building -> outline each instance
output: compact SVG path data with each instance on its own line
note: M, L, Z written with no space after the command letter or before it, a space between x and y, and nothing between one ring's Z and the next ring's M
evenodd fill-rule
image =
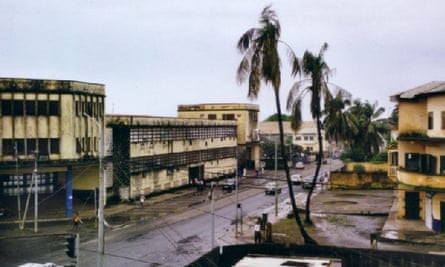
M215 120L236 121L237 125L238 152L238 167L241 168L255 169L260 168L260 142L258 132L258 120L259 106L254 104L232 103L210 103L206 104L186 105L178 105L178 118L191 118L203 120Z
M24 203L25 196L35 189L33 182L37 183L37 189L39 197L44 197L56 194L66 194L66 215L71 216L72 211L73 191L94 191L98 186L98 169L100 130L103 124L105 100L105 88L102 84L63 80L20 79L15 78L0 78L0 200L15 206L11 208L18 211Z
M113 153L112 151L114 183L115 194L119 195L121 199L134 199L140 196L172 189L191 184L205 183L218 178L234 176L236 171L237 161L236 155L237 141L237 123L233 121L158 117L125 115L107 115L107 128L112 131Z
M397 102L399 114L397 149L390 150L389 159L393 170L389 173L394 174L395 163L396 165L396 176L398 184L398 218L424 220L426 226L436 232L445 232L445 81L431 82L392 96L390 101Z
M291 128L291 122L287 121L283 121L283 125L284 137L285 142L292 142L292 145L300 146L305 153L309 155L314 155L318 153L319 149L318 136L317 132L316 123L312 121L307 121L303 122L300 128L297 132ZM278 122L274 121L259 122L259 130L261 137L266 139L272 142L279 141L279 133ZM326 155L328 153L330 146L328 141L324 135L324 130L321 130L323 143L323 151Z

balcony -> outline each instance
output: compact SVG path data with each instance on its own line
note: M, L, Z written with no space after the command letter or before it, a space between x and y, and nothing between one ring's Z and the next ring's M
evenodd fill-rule
M419 189L428 190L441 189L441 190L445 189L445 176L443 175L427 174L415 172L408 171L405 169L399 168L397 172L397 177L398 183L404 185L412 187Z

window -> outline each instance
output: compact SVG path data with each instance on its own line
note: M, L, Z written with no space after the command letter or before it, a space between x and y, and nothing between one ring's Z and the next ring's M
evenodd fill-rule
M235 120L235 115L233 114L223 114L222 117L223 120Z
M405 166L406 170L411 171L418 171L419 169L419 154L417 153L406 153L405 156Z
M1 103L1 115L11 115L12 113L12 101L8 100L2 100Z
M13 111L14 113L12 114L17 116L20 115L24 115L23 102L23 101L19 100L21 101L13 101Z
M296 136L295 139L295 141L301 141L301 136Z
M390 155L390 165L393 166L398 166L398 152L391 152Z
M428 130L432 130L433 128L433 112L428 112Z
M59 139L55 138L51 138L53 139L50 139L50 153L53 154L60 154Z
M208 119L211 120L216 120L216 114L208 114Z
M445 156L440 156L440 174L443 175L445 174Z
M38 101L37 104L37 115L46 115L48 114L47 109L47 101Z
M445 111L442 111L441 114L441 129L444 130L445 128Z
M421 173L430 174L435 174L436 172L436 157L432 156L434 155L425 154L421 154L420 157L420 171Z
M60 111L59 102L57 101L49 101L49 115L57 116L60 115Z
M29 100L25 101L25 103L26 115L36 115L35 104L37 103L33 100Z

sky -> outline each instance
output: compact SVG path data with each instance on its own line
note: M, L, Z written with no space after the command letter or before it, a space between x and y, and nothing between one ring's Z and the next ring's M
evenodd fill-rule
M262 9L269 4L277 13L281 26L281 39L291 47L299 58L307 50L317 54L325 41L329 46L324 58L334 72L329 81L349 91L354 99L376 103L387 110L384 115L388 117L395 103L390 102L390 96L435 80L445 80L445 15L445 0L416 1L412 0L374 0L370 1L342 0L331 1L313 0L264 1L260 0L69 0L0 0L0 77L72 80L104 84L106 89L106 113L160 116L177 116L177 105L205 103L251 103L260 105L260 121L277 112L272 87L262 86L258 99L253 101L247 98L247 84L237 84L236 71L242 56L235 47L241 35L250 28L259 26L258 22ZM289 89L302 77L290 77L289 63L284 49L280 49L282 65L282 81L280 92L282 110L286 113L285 103ZM305 106L303 112L305 120L312 119Z

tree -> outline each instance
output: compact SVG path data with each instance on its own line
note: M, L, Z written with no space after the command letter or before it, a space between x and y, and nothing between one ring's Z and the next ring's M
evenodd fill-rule
M266 85L271 84L274 91L275 101L277 111L280 136L280 146L282 153L282 160L287 163L287 158L285 152L282 116L279 93L281 82L280 57L278 51L278 45L280 41L281 30L279 21L276 14L271 8L271 6L266 6L262 11L259 22L261 27L248 29L239 39L237 47L243 56L237 71L237 79L240 84L248 80L248 97L251 99L257 99L262 81ZM293 213L305 243L306 244L316 244L315 240L312 239L305 230L299 215L291 182L289 168L287 164L283 164L285 171ZM289 51L293 74L299 73L300 67L298 60L290 48Z
M276 112L275 114L271 115L267 118L266 117L265 121L278 121L278 115ZM282 114L281 117L282 121L291 121L291 117L290 115Z
M358 99L356 99L351 107L348 111L352 117L355 125L356 131L351 139L350 148L355 150L359 149L362 150L365 156L363 160L369 160L373 153L379 153L381 145L384 143L384 135L388 128L387 123L379 119L385 110L381 107L379 107L377 102L371 104L367 101L363 103Z
M311 95L310 102L310 110L312 117L315 121L317 126L318 146L319 148L317 160L317 164L315 172L309 192L308 192L306 204L305 222L312 225L312 221L310 218L310 202L316 183L322 161L323 147L321 131L322 125L321 119L322 115L322 102L327 103L332 97L328 87L329 76L331 75L331 71L324 59L324 53L328 48L328 44L324 43L317 56L307 50L303 55L301 69L302 67L302 74L306 78L295 83L290 90L287 101L287 109L292 112L292 119L291 124L293 129L298 130L302 122L302 116L301 105L304 97L307 93ZM336 88L342 93L348 93L340 88Z
M324 116L323 123L325 130L325 134L328 140L334 140L337 145L339 141L346 141L351 135L350 133L355 130L352 124L351 119L347 111L347 107L351 104L350 98L350 94L345 94L339 90L335 96L327 99L323 113Z

